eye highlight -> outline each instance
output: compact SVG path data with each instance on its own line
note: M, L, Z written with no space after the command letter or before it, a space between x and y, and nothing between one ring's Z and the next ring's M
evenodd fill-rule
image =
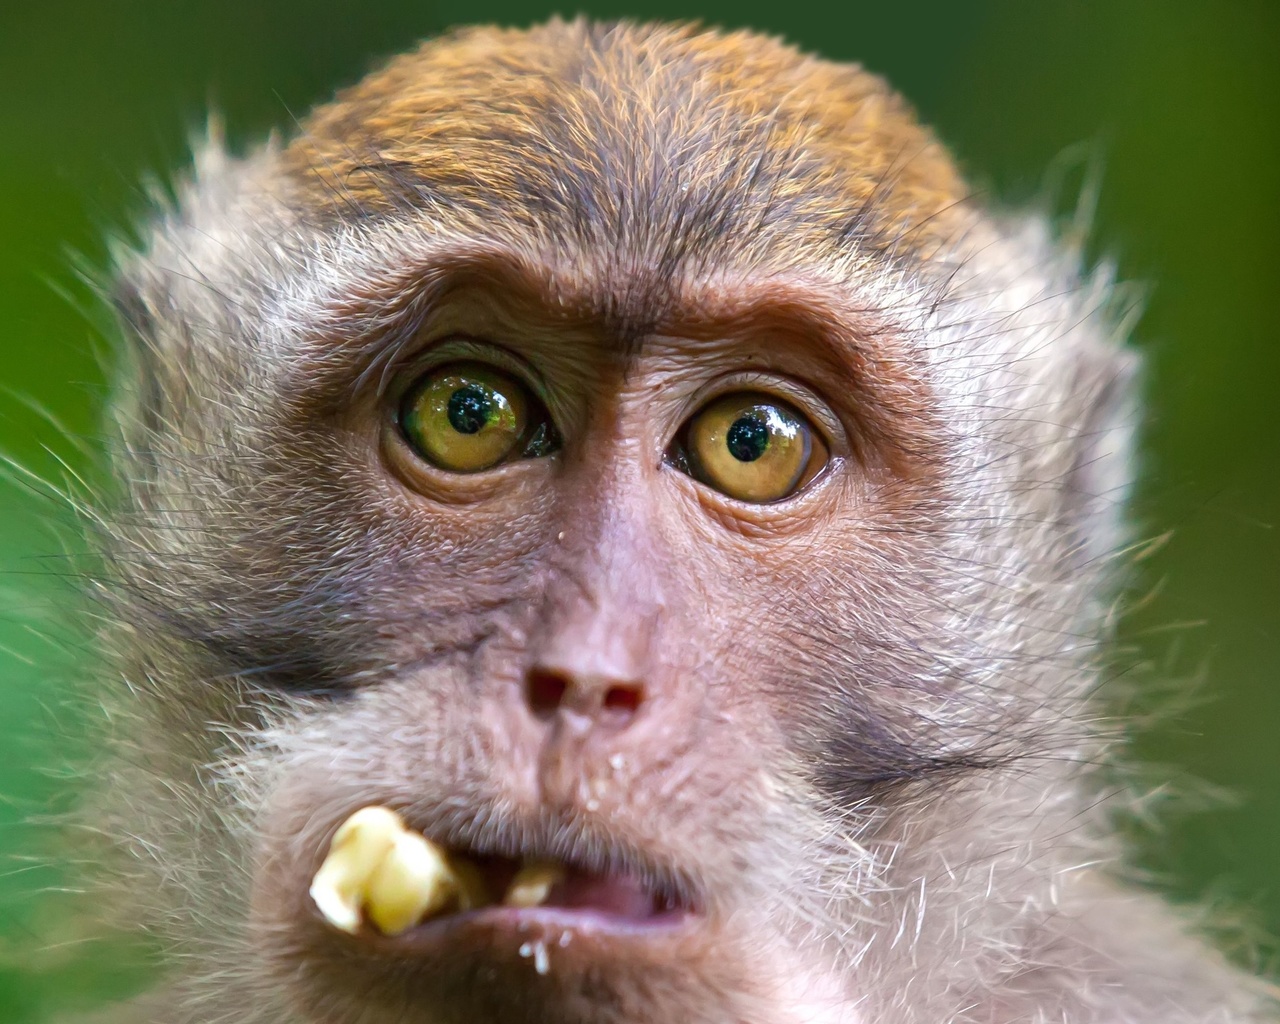
M399 427L406 441L423 459L443 469L459 473L477 473L518 458L535 458L547 455L559 447L559 437L546 410L517 378L484 363L467 362L444 365L427 373L409 389L399 407Z
M698 411L682 429L670 461L696 479L732 498L757 504L782 500L798 491L821 471L829 457L827 446L811 422L789 404L762 392L738 392L718 398Z

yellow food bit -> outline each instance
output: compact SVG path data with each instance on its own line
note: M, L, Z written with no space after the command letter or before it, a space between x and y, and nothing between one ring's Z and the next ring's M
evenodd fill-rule
M503 900L504 905L512 907L534 907L542 905L548 897L552 888L566 877L563 866L552 863L534 863L522 867L514 877Z
M443 852L423 836L406 828L398 813L384 807L370 806L355 812L335 833L328 855L313 879L309 893L323 915L336 928L351 933L358 932L363 914L384 934L396 935L414 926L425 916L439 910L459 893L459 883Z
M364 905L368 919L385 935L397 935L414 926L426 917L439 912L448 904L458 891L457 879L451 870L443 852L426 838L415 832L405 831L395 837L394 844L373 873L366 886Z

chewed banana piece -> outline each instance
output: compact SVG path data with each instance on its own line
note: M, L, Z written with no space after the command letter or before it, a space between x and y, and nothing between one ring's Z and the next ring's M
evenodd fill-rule
M354 934L359 928L362 911L383 934L396 935L415 925L422 917L442 908L459 890L458 882L442 851L426 838L406 828L400 816L386 807L370 806L355 812L336 832L327 857L314 878L309 892L324 917L335 927Z
M525 908L540 906L546 901L553 887L565 878L565 869L560 865L552 863L534 863L522 867L514 877L503 900L504 905L512 907Z
M368 880L394 843L396 834L404 829L401 818L388 808L372 806L357 811L347 819L334 835L328 855L313 879L310 895L325 918L338 929L354 933L359 928L361 908Z
M425 917L440 911L455 895L458 889L457 880L440 849L417 832L405 831L395 837L395 843L371 876L366 887L365 911L370 921L385 935L396 935L414 926Z

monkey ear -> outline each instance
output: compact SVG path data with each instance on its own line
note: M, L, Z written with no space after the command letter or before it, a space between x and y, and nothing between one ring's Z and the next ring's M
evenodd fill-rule
M1072 536L1071 557L1077 568L1096 567L1118 554L1128 542L1127 506L1134 477L1135 437L1140 421L1139 387L1140 361L1135 352L1113 345L1088 347L1080 354L1073 391L1084 405L1075 437L1071 463L1066 476L1063 503L1064 520Z

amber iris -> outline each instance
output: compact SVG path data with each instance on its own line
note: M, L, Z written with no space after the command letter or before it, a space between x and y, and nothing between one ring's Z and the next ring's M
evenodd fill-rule
M822 469L827 459L826 445L806 418L786 402L758 392L740 392L717 398L694 415L684 431L684 447L688 471L697 479L732 498L753 503L766 503L781 500L796 492Z
M460 473L473 473L489 469L512 459L537 457L553 451L558 443L549 417L524 384L511 375L482 363L467 362L447 365L428 372L411 387L401 404L399 422L404 437L421 457L443 469Z

